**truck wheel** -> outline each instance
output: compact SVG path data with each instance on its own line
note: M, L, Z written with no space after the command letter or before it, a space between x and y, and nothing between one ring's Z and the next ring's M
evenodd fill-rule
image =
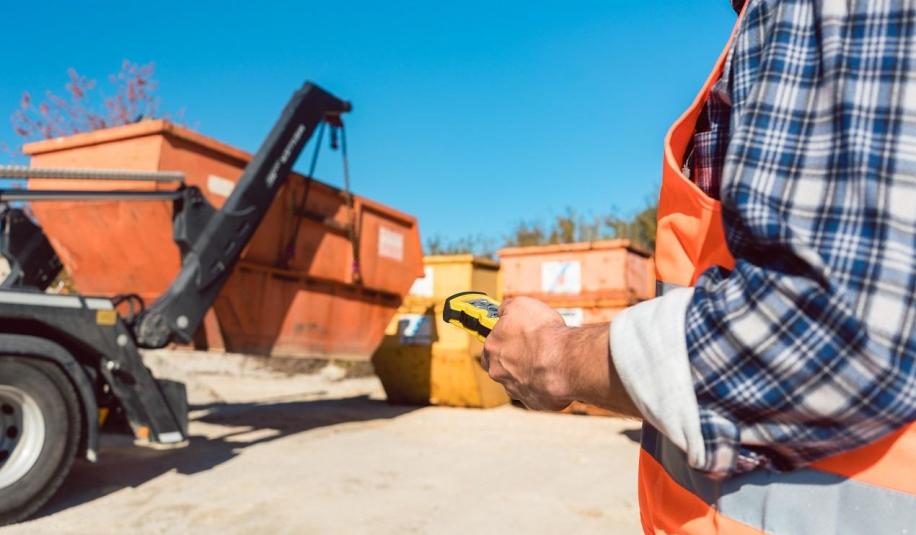
M0 356L0 526L23 520L32 514L52 496L62 483L74 460L80 439L81 419L80 405L75 392L67 377L55 364L40 359Z

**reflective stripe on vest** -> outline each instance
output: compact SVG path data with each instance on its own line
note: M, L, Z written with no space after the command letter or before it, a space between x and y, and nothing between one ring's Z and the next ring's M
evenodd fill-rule
M684 452L649 425L644 425L640 463L640 503L647 532L678 533L781 534L900 534L916 532L916 481L909 479L910 491L891 489L823 470L820 465L787 473L758 470L721 481L714 480L689 467ZM916 427L911 427L886 440L893 446L916 441ZM897 478L912 470L914 458L909 460Z
M639 473L639 495L641 519L646 533L745 534L771 533L781 535L835 533L866 533L875 535L887 533L916 534L916 423L865 447L818 462L807 468L784 474L759 470L722 481L713 480L688 466L686 455L651 426L644 423ZM743 16L742 12L729 43L693 104L672 127L666 138L661 193L659 201L655 259L658 296L671 287L693 285L701 273L714 265L732 269L735 264L725 242L720 203L708 197L681 173L681 167L711 86L719 79L729 46Z

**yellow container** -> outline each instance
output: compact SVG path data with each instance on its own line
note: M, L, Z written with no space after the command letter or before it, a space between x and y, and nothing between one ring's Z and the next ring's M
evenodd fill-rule
M442 321L442 306L445 298L460 291L477 290L497 297L499 264L493 260L467 255L443 255L424 257L425 276L417 281L387 329L382 344L373 357L372 361L390 402L402 404L426 404L488 408L508 403L509 399L503 388L490 379L479 363L483 345L471 336Z

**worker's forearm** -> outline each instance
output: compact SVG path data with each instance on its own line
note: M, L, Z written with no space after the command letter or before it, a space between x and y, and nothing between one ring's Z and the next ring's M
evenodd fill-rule
M626 416L639 418L641 415L626 391L616 371L609 342L609 324L605 323L564 329L562 344L566 351L565 359L570 367L566 370L570 377L570 397L575 400L601 407Z

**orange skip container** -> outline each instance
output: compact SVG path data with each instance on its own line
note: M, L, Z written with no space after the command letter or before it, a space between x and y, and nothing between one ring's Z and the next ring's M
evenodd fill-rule
M498 252L501 262L501 291L503 298L525 295L539 299L559 310L570 325L577 325L610 321L619 311L638 302L655 296L654 264L650 256L627 240L603 240L599 241L539 246L505 248Z
M204 325L210 329L217 323L228 351L284 356L368 359L384 335L383 331L416 278L423 275L422 252L416 218L363 197L355 196L352 217L344 192L316 180L310 184L304 211L299 208L307 179L293 172L278 194L214 304L215 322L210 318ZM179 250L172 239L171 203L164 201L46 201L32 203L32 209L80 292L87 294L139 293L149 304L167 288L180 268ZM221 208L252 155L166 121L156 120L29 144L23 147L33 166L184 171L187 185L197 186L212 205ZM148 190L171 188L175 185L140 182L31 179L29 189L103 189ZM353 248L348 230L352 218L357 223L361 284L354 278ZM285 266L278 260L299 225L294 256ZM207 340L219 339L207 331Z

